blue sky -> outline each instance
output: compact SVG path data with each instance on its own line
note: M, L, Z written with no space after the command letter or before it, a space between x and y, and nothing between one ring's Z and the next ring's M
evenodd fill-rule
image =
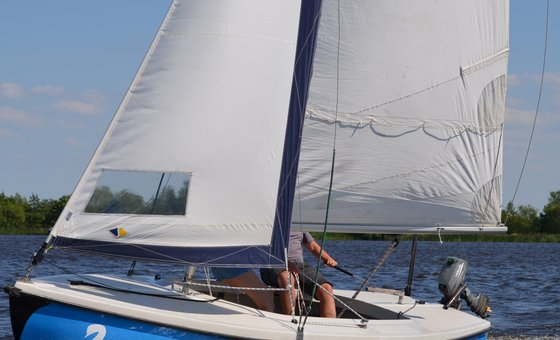
M33 193L42 198L56 198L72 192L134 75L169 5L169 0L94 0L87 1L65 0L1 0L0 5L0 191L8 195L19 193L27 197ZM537 102L544 51L546 0L510 0L510 50L504 157L504 204L512 199L528 144ZM515 201L516 205L531 205L541 211L552 191L560 190L560 11L560 0L551 0L547 63L537 125L529 159Z

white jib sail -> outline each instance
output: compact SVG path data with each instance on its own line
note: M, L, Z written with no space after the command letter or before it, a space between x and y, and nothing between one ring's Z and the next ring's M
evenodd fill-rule
M55 237L98 242L175 247L206 247L266 245L270 243L275 213L286 124L293 74L301 1L255 1L210 1L174 2L117 113L52 233Z

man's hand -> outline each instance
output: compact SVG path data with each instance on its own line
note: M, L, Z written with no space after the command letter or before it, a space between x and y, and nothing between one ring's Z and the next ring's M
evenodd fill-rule
M335 261L332 257L328 256L329 257L324 259L324 263L328 266L331 267L331 268L336 266L337 265L337 261Z
M306 246L311 253L317 257L321 254L321 258L324 263L329 267L333 267L337 265L337 261L335 261L324 249L321 253L321 247L314 239L313 241L306 245Z

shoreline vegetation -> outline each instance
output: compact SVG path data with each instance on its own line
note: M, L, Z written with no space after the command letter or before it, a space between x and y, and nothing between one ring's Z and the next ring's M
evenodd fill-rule
M441 235L441 241L448 242L516 242L539 243L560 243L560 191L551 192L548 202L540 212L535 208L529 205L515 206L510 202L502 212L502 222L508 226L508 234L483 234L453 235L445 234ZM0 191L0 235L47 235L69 199L69 194L57 199L41 199L34 194L27 198L19 194L8 196ZM392 240L394 235L364 234L338 233L326 233L326 240ZM418 241L440 241L440 237L436 235L418 235ZM402 235L401 240L411 240L413 235ZM322 239L322 233L312 233L315 238Z

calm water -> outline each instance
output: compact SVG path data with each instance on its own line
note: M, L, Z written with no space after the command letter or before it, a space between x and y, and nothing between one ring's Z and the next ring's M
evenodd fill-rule
M474 293L483 292L491 298L491 305L494 311L490 319L493 325L491 338L502 339L560 339L560 244L493 243L419 242L412 293L418 299L437 302L441 296L438 290L437 277L447 256L455 256L468 260L470 267L467 277L467 285ZM390 242L379 241L329 241L326 246L327 251L338 261L340 266L360 277L367 277L370 269L374 267ZM85 272L126 273L131 261L114 261L103 258L81 257L77 254L54 251L45 258L51 263L44 262L33 271L34 275L44 275L64 272ZM16 278L24 273L31 255L43 242L45 236L0 236L0 248L4 256L0 257L0 271L2 275L2 285L13 283ZM376 286L402 289L406 283L411 242L402 242L380 270L373 276L371 283ZM0 339L12 339L7 294L0 294ZM327 269L322 272L331 279L337 287L353 289L361 283L334 269ZM183 268L142 263L137 266L137 271L144 273L180 274Z

